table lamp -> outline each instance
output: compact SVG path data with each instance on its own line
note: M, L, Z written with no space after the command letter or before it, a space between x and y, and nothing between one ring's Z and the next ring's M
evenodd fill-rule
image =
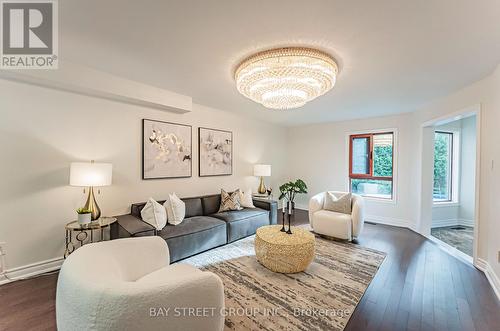
M112 179L112 164L108 163L96 163L93 161L87 163L79 162L70 163L70 186L88 187L88 196L84 208L89 210L91 213L91 219L95 220L99 219L101 212L94 195L94 187L108 186L111 185Z
M256 164L255 166L254 164L254 176L260 177L260 183L258 189L258 193L261 194L265 194L266 192L266 188L264 184L263 177L267 177L271 176L271 165L260 164Z

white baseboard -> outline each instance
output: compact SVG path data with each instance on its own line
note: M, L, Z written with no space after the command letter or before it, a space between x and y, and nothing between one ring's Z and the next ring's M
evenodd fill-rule
M447 219L443 220L432 220L431 228L445 227L452 226L456 226L460 225L458 219Z
M61 266L64 260L62 257L60 257L31 264L11 269L5 270L4 274L0 274L0 285L12 282L13 281L20 280L41 274L53 271L60 269Z
M465 226L474 227L474 220L456 219L446 219L444 220L432 220L431 228L443 227L454 226Z
M475 223L474 220L469 220L461 219L460 221L460 225L472 227L474 227Z
M475 266L485 274L497 297L499 301L500 299L500 280L488 262L480 258L478 258L476 263Z

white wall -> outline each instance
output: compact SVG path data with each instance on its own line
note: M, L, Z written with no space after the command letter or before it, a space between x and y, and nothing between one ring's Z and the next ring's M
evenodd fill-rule
M474 219L475 203L475 196L474 192L475 188L476 152L476 116L472 116L461 120L461 157L460 180L460 204L459 219L466 221L471 221Z
M76 218L74 209L84 204L85 196L81 188L68 186L70 162L94 160L113 163L113 186L102 188L102 194L97 197L104 215L114 215L127 213L131 203L144 201L151 196L158 199L166 198L167 193L175 191L182 197L219 192L220 188L227 189L257 187L257 179L252 176L253 164L259 162L271 164L273 175L270 179L276 191L285 171L284 151L286 132L284 128L194 104L193 111L187 114L176 114L90 97L23 84L0 80L0 147L1 153L0 172L2 176L0 192L0 241L6 241L6 262L9 269L62 256L64 243L64 224ZM141 181L141 122L142 118L147 118L193 125L193 178ZM233 176L198 178L197 131L198 126L218 128L233 131L234 145Z
M411 175L413 167L413 154L409 152L413 149L414 129L411 124L411 113L388 117L295 127L288 129L288 143L289 169L288 174L290 178L301 178L309 185L309 194L297 198L298 207L307 208L308 199L316 193L328 190L348 190L348 136L353 133L374 130L397 129L396 140L397 147L395 156L396 198L395 202L367 199L367 212L368 220L403 226L409 226L414 221L414 204L412 200L414 193L411 184Z

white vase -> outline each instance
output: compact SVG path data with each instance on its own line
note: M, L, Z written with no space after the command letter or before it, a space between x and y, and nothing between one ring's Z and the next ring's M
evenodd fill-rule
M84 224L89 224L91 221L91 213L87 213L83 214L78 214L78 223L83 225Z

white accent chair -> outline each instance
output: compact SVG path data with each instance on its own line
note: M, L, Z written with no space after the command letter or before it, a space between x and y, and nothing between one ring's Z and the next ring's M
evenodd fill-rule
M64 262L59 275L56 298L56 311L57 327L59 331L90 330L144 330L224 330L224 292L222 280L212 272L205 272L186 264L177 264L169 265L169 252L166 241L159 237L149 237L121 239L85 245L70 255ZM195 309L197 316L189 316L188 308ZM187 312L182 316L178 316L182 308Z
M312 197L309 202L309 221L311 226L316 233L327 236L351 241L355 238L359 236L362 231L364 224L364 200L361 196L353 194L352 197L351 208L352 210L350 215L331 211L323 209L325 196L328 192L322 192ZM330 192L337 196L345 194L345 192L331 191Z

